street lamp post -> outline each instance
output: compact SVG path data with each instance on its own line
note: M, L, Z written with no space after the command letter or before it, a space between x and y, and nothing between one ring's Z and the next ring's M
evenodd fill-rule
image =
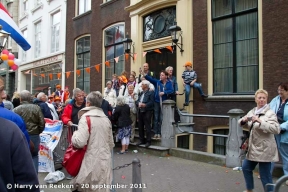
M2 26L0 24L0 53L2 53L2 51L3 51L8 40L8 38L10 35L10 33L5 32L7 31L2 30ZM5 85L6 89L9 89L9 67L7 64L6 72ZM3 62L3 61L0 56L0 64L4 63Z

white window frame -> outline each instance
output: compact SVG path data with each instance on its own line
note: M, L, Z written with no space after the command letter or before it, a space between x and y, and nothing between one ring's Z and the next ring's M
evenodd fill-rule
M35 58L36 58L40 57L41 53L41 21L38 22L34 24L35 30L35 50L34 54ZM36 27L39 25L39 28ZM37 30L38 29L40 30Z
M51 53L53 53L59 51L60 47L60 30L61 16L61 12L59 11L55 12L51 15L51 42L50 46L51 44L51 50L50 48ZM60 14L60 18L58 23L54 23L54 20L53 19L56 14ZM59 29L58 34L57 36L56 30L53 29L57 29L58 26ZM54 39L53 38L54 35ZM54 41L54 44L53 42Z
M78 15L80 15L91 10L91 0L77 0L78 9L77 12L78 10ZM82 8L82 6L79 5L82 5L83 3L83 10L79 10Z
M25 62L26 62L27 56L27 55L26 51L22 50L22 61ZM26 40L27 38L27 29L25 29L23 30L22 31L23 36Z
M23 0L22 9L22 16L23 16L27 13L28 7L28 0Z

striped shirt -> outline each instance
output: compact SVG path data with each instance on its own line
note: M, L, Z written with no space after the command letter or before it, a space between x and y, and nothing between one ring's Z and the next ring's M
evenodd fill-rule
M190 71L186 70L182 73L182 79L184 79L184 83L189 84L195 79L197 79L197 75L195 71L193 70Z

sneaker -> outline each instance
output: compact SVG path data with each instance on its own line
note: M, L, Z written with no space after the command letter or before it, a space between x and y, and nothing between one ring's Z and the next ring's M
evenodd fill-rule
M154 139L156 140L158 138L158 134L153 134L155 135L151 138Z
M186 102L185 101L184 106L189 106L189 104L190 103Z
M160 140L161 140L161 136L162 135L158 134L157 139Z
M203 98L207 98L209 96L204 94L200 96Z

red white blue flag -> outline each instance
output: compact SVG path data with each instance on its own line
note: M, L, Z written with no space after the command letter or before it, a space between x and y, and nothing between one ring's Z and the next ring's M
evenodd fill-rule
M0 3L0 25L2 25L2 29L12 35L10 35L14 40L22 49L26 51L30 49L31 47L29 43L26 40L16 24L13 20L8 12L4 6Z

